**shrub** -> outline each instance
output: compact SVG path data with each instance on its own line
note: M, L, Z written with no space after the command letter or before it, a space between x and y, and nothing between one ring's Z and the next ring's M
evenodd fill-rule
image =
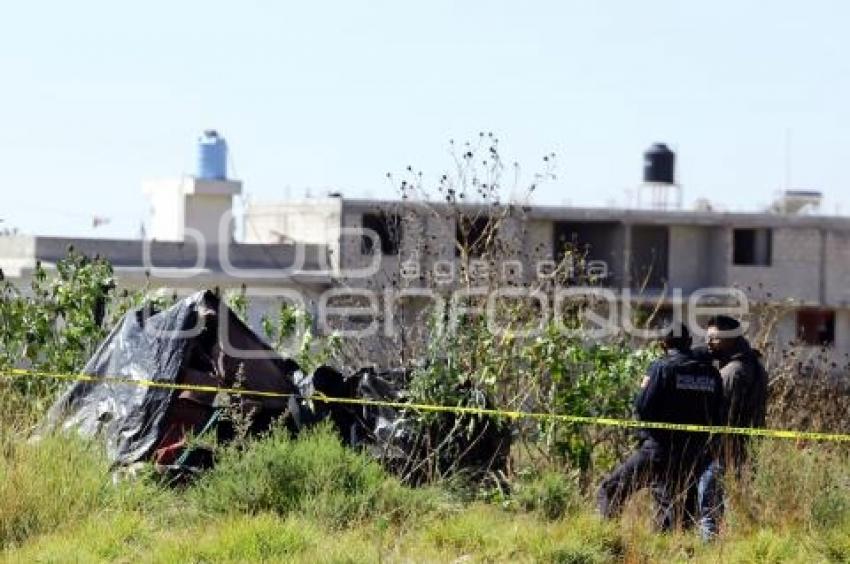
M30 296L25 296L8 282L0 282L0 365L14 365L23 358L32 365L46 370L67 371L79 370L105 333L101 325L107 314L107 308L114 286L111 263L98 257L91 259L69 248L68 257L57 262L55 276L50 276L39 263L34 270Z
M552 471L547 471L515 486L514 498L519 508L525 511L536 511L549 520L555 520L575 511L581 506L582 500L578 478L574 473L568 474Z
M431 489L414 490L404 487L395 479L388 476L378 464L365 456L342 446L331 429L323 427L304 434L297 440L292 440L284 429L275 429L266 437L249 442L245 449L227 448L223 450L216 467L201 479L187 494L204 510L218 513L243 512L254 513L267 511L283 515L291 513L315 517L331 524L343 524L369 517L385 516L394 520L401 519L426 511L435 499Z

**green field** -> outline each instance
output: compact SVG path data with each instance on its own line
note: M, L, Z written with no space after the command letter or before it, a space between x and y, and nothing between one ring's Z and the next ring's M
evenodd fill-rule
M843 453L821 445L798 446L787 442L764 443L757 451L754 474L745 486L735 485L723 535L716 544L704 545L691 531L665 535L653 534L646 521L648 497L637 497L619 522L603 522L594 515L590 501L569 473L526 474L512 485L512 493L478 499L458 482L417 489L406 488L365 457L343 448L329 432L320 430L295 442L280 433L252 443L240 452L226 450L219 465L192 486L177 490L157 485L149 475L112 484L106 460L97 446L69 437L53 437L31 444L5 436L0 471L0 539L4 561L75 562L103 561L208 562L231 561L378 562L673 562L850 562L850 467Z
M727 484L729 505L722 534L715 544L703 545L693 531L659 535L650 530L648 495L635 498L620 521L603 522L595 515L593 500L596 483L630 447L626 431L571 425L530 425L518 420L510 464L501 487L473 485L455 476L417 489L407 488L366 456L342 447L335 436L322 428L295 441L283 432L218 449L218 464L189 487L161 486L151 469L143 469L136 478L114 481L102 445L59 434L32 442L33 431L62 386L47 380L2 380L0 386L0 555L9 562L217 562L221 561L388 562L850 562L850 450L847 445L768 440L753 445L752 464L740 481ZM654 350L619 341L590 345L549 325L540 337L526 341L494 337L484 324L466 324L459 336L430 342L428 352L447 358L415 373L409 389L415 402L466 406L470 398L458 393L460 381L486 393L498 408L513 408L530 397L541 412L631 418L631 400ZM109 294L108 322L98 325L91 314L112 274L109 264L74 255L59 264L57 280L40 270L28 297L7 283L0 284L0 369L27 363L36 370L78 373L110 326L142 296ZM816 366L803 366L790 350L782 363L768 367L772 377L768 425L777 428L846 432L850 423L850 395ZM305 339L295 352L279 347L282 354L315 364L335 348L318 339ZM269 342L278 342L296 314L282 309ZM239 311L245 302L230 303Z

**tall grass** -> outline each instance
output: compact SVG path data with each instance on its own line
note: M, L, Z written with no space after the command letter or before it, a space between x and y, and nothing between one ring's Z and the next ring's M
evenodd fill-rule
M215 468L200 479L186 494L198 507L207 512L224 514L272 512L282 515L293 514L316 519L334 526L356 523L368 518L399 520L417 517L437 505L437 491L430 489L412 489L402 486L398 480L387 475L379 464L365 455L343 447L332 428L322 426L303 435L297 441L290 438L287 429L275 429L264 439L251 441L246 449L228 448L224 450Z
M166 489L145 478L113 485L101 448L70 436L52 436L36 443L7 441L0 467L0 538L3 561L93 561L214 562L225 561L362 562L390 561L553 562L850 562L850 466L845 449L827 445L766 441L754 446L752 472L731 485L726 527L717 543L704 546L692 532L657 535L648 527L648 495L635 498L620 521L605 522L595 516L591 497L580 489L575 472L520 472L510 491L489 503L456 501L442 488L408 489L366 457L343 447L328 429L320 429L295 441L280 431L250 442L240 450L225 449L216 468L184 490Z
M822 530L850 525L850 455L846 448L834 445L805 445L784 441L764 441L753 449L754 457L749 473L730 484L730 503L739 507L733 514L740 525L752 528L769 526L779 529L801 528Z
M133 511L155 508L165 493L145 481L112 485L105 456L99 446L72 436L51 436L37 442L7 442L0 464L0 546L5 547L20 543L35 535L74 524L97 512Z
M539 460L514 460L511 484L484 503L457 499L448 484L410 490L366 456L343 447L332 431L323 427L294 440L281 430L220 452L217 466L185 490L167 489L146 477L114 484L101 445L69 435L48 436L35 443L26 439L36 416L13 390L3 389L0 401L7 409L0 416L0 547L3 561L91 562L104 561L203 562L238 561L349 562L403 561L570 562L850 562L850 451L845 445L764 440L753 444L750 469L727 486L729 506L719 542L704 546L691 531L657 536L648 526L648 495L635 498L620 521L604 522L594 515L592 490L584 489L577 470L562 466L539 466Z

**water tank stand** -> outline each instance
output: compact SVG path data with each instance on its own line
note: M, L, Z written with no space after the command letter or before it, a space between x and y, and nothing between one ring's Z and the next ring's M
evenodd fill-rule
M644 201L646 193L649 192L649 208L662 210L673 209L681 209L683 204L683 193L681 185L672 183L644 182L638 186L637 193L637 208L644 208Z

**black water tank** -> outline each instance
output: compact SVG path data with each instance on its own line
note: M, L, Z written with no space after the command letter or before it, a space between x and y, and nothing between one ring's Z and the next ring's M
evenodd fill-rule
M664 183L671 184L675 183L675 153L662 143L654 143L644 154L644 172L643 181L649 183Z

